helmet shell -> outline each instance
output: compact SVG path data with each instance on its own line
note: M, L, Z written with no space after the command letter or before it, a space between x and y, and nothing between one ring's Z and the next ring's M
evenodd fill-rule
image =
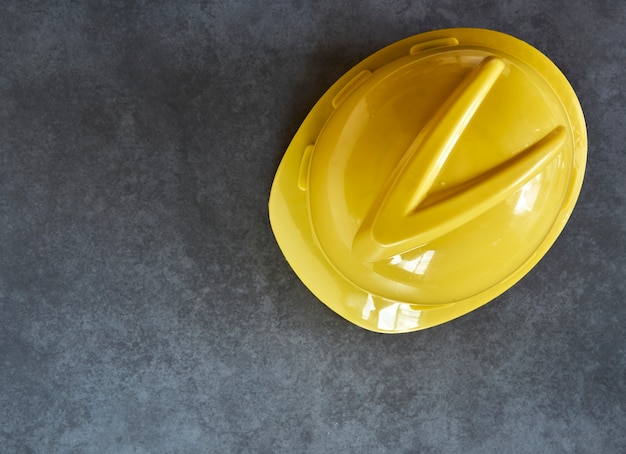
M333 85L310 112L291 143L277 171L269 202L270 219L277 241L290 264L306 286L334 311L360 327L379 332L405 332L430 327L460 316L490 301L517 282L539 261L563 229L578 197L584 173L587 144L583 115L575 93L558 68L538 50L511 36L484 29L449 29L421 34L392 44L364 60Z

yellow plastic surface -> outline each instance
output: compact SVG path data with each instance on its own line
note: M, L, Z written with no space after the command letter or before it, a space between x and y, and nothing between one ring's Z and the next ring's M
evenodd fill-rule
M278 244L297 275L320 300L348 321L375 332L398 333L428 328L456 318L492 300L516 283L540 260L562 231L580 192L586 160L587 142L583 115L576 94L558 68L538 50L511 36L484 29L447 29L420 34L392 44L360 62L331 87L313 108L293 139L277 171L269 202L270 221Z

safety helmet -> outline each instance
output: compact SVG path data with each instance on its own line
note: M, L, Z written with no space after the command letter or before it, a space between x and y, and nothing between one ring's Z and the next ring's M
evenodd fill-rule
M454 319L489 302L520 280L552 246L571 214L582 185L587 149L586 129L580 103L566 78L546 56L519 39L491 30L465 28L433 31L401 40L371 55L342 76L317 102L293 138L277 170L269 201L270 222L279 246L298 277L327 306L352 323L372 331L394 333L424 329Z

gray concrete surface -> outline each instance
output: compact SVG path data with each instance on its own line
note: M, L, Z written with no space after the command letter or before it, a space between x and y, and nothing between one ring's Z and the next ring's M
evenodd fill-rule
M626 67L626 3L622 1L452 1L132 2L24 2L0 2L0 453L395 453L402 452L621 453L626 451L626 252L625 243L626 145L624 72ZM579 95L588 122L589 160L584 189L569 224L546 258L516 286L490 304L460 319L427 331L398 336L375 335L346 323L313 297L290 270L273 239L267 213L268 192L279 160L297 127L319 96L343 73L367 55L396 40L428 30L456 26L486 27L512 34L538 47L562 68Z

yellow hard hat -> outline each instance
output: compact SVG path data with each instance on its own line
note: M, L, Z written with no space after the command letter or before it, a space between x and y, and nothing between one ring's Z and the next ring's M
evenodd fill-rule
M397 42L368 57L341 77L319 100L296 133L277 170L269 201L270 221L279 246L299 278L325 304L348 321L372 331L394 333L424 329L452 320L492 300L516 283L540 260L557 238L572 211L581 188L587 153L586 129L580 103L565 77L547 57L526 43L508 35L484 29L449 29L424 33Z

